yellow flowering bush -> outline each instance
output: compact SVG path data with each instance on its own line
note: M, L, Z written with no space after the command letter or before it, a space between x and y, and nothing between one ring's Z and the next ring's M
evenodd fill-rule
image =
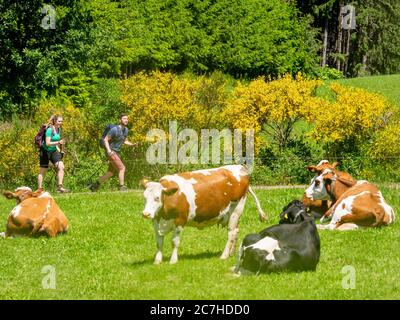
M317 80L308 80L303 78L301 74L298 74L295 80L289 74L277 80L267 82L265 78L261 77L249 83L248 85L240 84L234 89L233 96L227 101L227 106L223 112L222 116L233 128L248 129L254 129L257 135L266 125L271 132L275 141L282 148L286 145L294 125L299 120L303 118L308 114L310 109L320 105L320 99L315 97L314 91L322 83ZM256 146L258 150L262 142L260 136L256 136Z
M224 102L224 83L213 87L212 80L204 77L198 77L194 79L184 78L171 73L164 73L157 71L148 75L142 72L135 75L121 82L123 94L122 95L122 100L128 109L130 120L133 124L135 136L133 140L143 141L147 132L151 129L157 128L168 132L169 122L173 120L177 121L178 125L178 130L184 128L190 128L200 132L200 129L214 127L220 119L216 117L215 112ZM214 95L206 95L213 89Z
M326 143L336 143L345 141L354 138L361 140L369 136L377 130L384 126L387 115L391 113L390 107L386 100L380 95L358 88L346 87L336 83L332 83L330 87L336 97L336 102L322 101L322 105L315 108L311 108L307 116L307 120L314 124L314 128L309 132L310 136L318 141Z
M390 163L395 163L396 166L398 166L398 159L400 159L400 145L398 142L400 135L400 122L390 124L377 134L376 138L369 150L369 155L375 159L383 162Z
M34 136L36 135L37 129L33 128L26 128L13 126L8 130L0 133L0 139L0 159L0 180L4 185L4 181L31 181L38 173L38 154L33 142Z

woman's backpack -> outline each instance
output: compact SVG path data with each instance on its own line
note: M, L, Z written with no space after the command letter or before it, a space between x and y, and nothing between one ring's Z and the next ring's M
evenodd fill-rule
M34 138L34 143L36 146L36 147L40 149L42 146L45 138L45 134L47 127L47 125L43 124L38 131Z

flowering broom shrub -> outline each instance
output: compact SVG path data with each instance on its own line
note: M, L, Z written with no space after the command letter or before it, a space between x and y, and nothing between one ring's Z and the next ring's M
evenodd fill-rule
M392 113L391 108L387 101L380 95L358 88L347 87L334 83L330 86L336 97L336 101L332 102L327 101L323 101L321 105L310 109L310 111L307 115L307 120L315 125L309 133L314 139L322 143L338 143L351 140L353 141L362 142L369 138L378 130L384 127L388 116Z
M253 81L248 85L240 84L233 90L233 95L229 100L222 116L228 124L234 128L244 129L254 129L256 133L260 133L265 127L281 150L288 144L295 124L309 113L309 110L317 109L321 103L321 99L315 97L315 89L322 83L317 80L308 80L303 78L300 73L295 80L289 74L277 80L267 82L265 78L261 77ZM257 151L261 146L262 140L259 134L256 140Z

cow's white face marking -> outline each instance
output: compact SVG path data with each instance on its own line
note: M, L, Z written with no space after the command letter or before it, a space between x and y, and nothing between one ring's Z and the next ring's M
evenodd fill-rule
M24 186L20 187L19 186L16 190L15 188L15 192L21 191L32 192L32 189L28 187Z
M17 196L16 201L17 205L22 201L26 199L26 197L25 197L27 194L32 192L32 189L28 187L24 186L23 186L15 189L15 194L18 194L18 198Z
M157 182L148 182L146 185L146 189L144 192L144 196L146 201L145 208L143 212L143 216L147 218L153 219L158 211L161 209L162 205L161 197L162 195L163 188L161 184Z
M332 170L328 169L325 169L319 176L315 176L311 181L310 186L305 190L306 197L310 198L312 200L329 200L330 198L326 190L324 176L329 173L332 173Z
M318 167L324 164L329 163L329 161L327 160L321 160L317 165L316 167Z
M249 248L250 247L254 249L257 249L268 252L268 253L265 258L267 260L275 260L275 258L273 252L276 250L282 250L280 249L278 240L275 239L270 237L264 237L264 238L253 244L244 248L245 249Z

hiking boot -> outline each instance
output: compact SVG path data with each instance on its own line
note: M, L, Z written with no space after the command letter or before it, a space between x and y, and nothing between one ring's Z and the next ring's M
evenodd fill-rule
M99 189L100 185L100 182L96 181L96 182L89 184L88 188L93 192L95 192Z
M70 191L70 190L65 188L61 185L59 185L56 190L57 193L69 193Z
M128 189L125 185L121 185L119 188L119 191L128 191Z

